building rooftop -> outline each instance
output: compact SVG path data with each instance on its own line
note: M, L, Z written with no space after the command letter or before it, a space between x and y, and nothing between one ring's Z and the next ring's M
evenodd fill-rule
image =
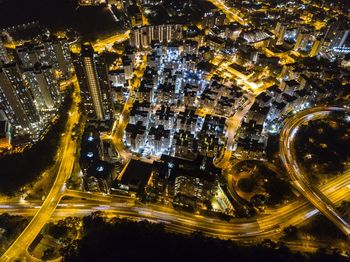
M145 163L141 161L137 160L131 159L127 167L125 172L122 177L120 183L124 185L127 185L131 191L142 192L143 192L146 185L151 175L152 169L152 164Z

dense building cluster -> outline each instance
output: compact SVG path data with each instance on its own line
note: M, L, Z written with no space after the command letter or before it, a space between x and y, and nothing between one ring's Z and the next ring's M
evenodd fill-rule
M6 30L0 41L0 121L8 122L3 126L12 126L12 135L16 138L25 135L30 135L29 141L37 140L42 132L56 114L62 99L60 92L59 81L66 79L72 75L72 65L68 43L65 38L60 38L50 35L40 35L30 42L25 41L9 48L5 44L11 36Z
M348 149L350 116L350 0L338 0L107 0L49 1L48 10L42 9L43 1L0 0L0 8L15 10L16 15L1 14L0 35L0 192L17 197L4 200L0 210L15 213L13 217L5 214L0 224L1 249L5 260L21 259L38 260L79 260L80 252L90 244L105 238L102 234L95 238L97 225L122 235L127 241L130 227L140 228L139 224L131 224L127 220L143 221L140 226L153 230L154 236L164 229L179 233L168 239L174 243L186 234L185 243L190 244L210 236L224 239L221 250L212 256L221 259L229 239L245 242L244 249L268 250L268 254L288 255L288 246L306 253L298 259L349 258L348 239L350 235L348 189L350 154ZM21 220L24 228L31 214L35 215L22 233L9 227ZM139 260L142 255L118 252L131 260ZM106 248L93 253L111 258ZM200 261L214 260L202 254ZM56 222L52 216L66 218ZM230 247L233 254L240 249ZM207 234L204 238L193 232ZM154 223L162 225L154 230ZM135 245L145 246L139 241Z
M13 142L12 135L19 136L30 134L32 140L38 139L55 115L62 99L58 81L71 79L75 71L82 98L78 111L86 113L87 124L82 138L79 162L83 176L83 187L89 191L113 192L128 191L139 193L154 201L164 201L175 206L214 210L213 201L221 213L233 214L233 197L225 183L220 180L220 169L231 160L266 160L269 142L278 135L285 120L300 111L313 106L344 105L349 97L350 71L350 24L342 5L307 1L262 1L140 0L78 0L80 7L89 6L110 13L114 21L123 21L128 30L92 43L72 43L70 51L67 38L52 36L43 28L34 23L4 29L0 41L0 148L9 148ZM35 37L22 36L26 41L18 42L18 35L28 30L41 32ZM119 163L125 167L116 179L116 167Z
M223 85L214 80L207 81L202 70L196 66L202 61L198 56L198 43L192 43L194 49L188 48L187 43L173 42L166 45L154 43L154 48L147 58L147 65L141 82L136 94L136 100L130 113L129 123L125 131L125 142L133 152L142 152L147 155L156 155L165 154L193 158L198 154L213 157L220 151L225 141L225 117L234 114L234 108L244 101L243 94L237 88ZM200 115L201 109L209 114ZM190 54L192 56L191 60L187 59ZM215 114L223 112L223 116Z

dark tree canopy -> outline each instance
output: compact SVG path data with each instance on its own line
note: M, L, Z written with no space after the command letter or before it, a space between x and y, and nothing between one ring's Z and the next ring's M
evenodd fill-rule
M101 213L84 218L83 225L84 236L81 241L74 242L63 251L64 261L82 261L86 262L91 261L121 261L125 262L144 261L253 261L279 261L283 262L292 261L319 261L310 255L302 255L299 253L291 253L285 245L267 240L256 246L241 246L234 242L207 237L200 233L194 233L190 235L183 235L165 232L163 225L150 223L145 221L141 222L134 222L123 219L115 219L110 223L106 221ZM338 255L328 256L323 253L320 257L330 259L327 261L347 261Z
M60 109L60 116L57 122L51 126L50 131L46 134L45 138L39 141L29 149L25 150L23 153L13 154L0 158L0 165L1 169L0 176L0 192L9 195L13 194L23 186L34 181L40 174L54 163L55 156L59 145L62 132L64 132L66 123L68 118L68 112L72 104L72 99L69 94Z

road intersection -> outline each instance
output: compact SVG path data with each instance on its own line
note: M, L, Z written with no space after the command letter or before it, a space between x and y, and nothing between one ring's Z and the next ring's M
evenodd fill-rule
M118 196L69 190L65 188L65 184L73 169L77 144L71 137L72 128L79 118L76 102L71 111L71 116L67 124L68 128L63 141L64 149L61 155L61 164L54 185L43 203L37 201L21 203L20 201L6 202L0 202L0 211L19 215L34 216L27 227L3 255L0 261L12 261L23 256L28 256L28 247L50 219L62 219L68 216L84 216L96 211L103 211L110 217L116 216L127 217L137 220L147 219L153 222L164 223L166 229L187 234L196 231L201 231L208 235L225 239L246 240L270 238L280 234L283 228L292 225L298 225L319 212L317 208L329 218L328 213L324 209L331 210L334 205L350 198L350 171L344 173L320 187L319 191L310 186L305 180L304 176L297 167L293 153L291 149L295 133L294 129L303 123L321 116L332 110L340 110L342 109L316 108L306 110L288 120L281 134L281 154L283 162L290 173L292 182L306 199L302 198L278 208L269 210L265 213L255 218L243 219L232 219L228 222L213 218L189 213L181 212L169 207L153 204L140 204L134 197L126 196ZM341 224L340 216L330 221ZM315 203L312 197L318 200L324 199L321 205ZM348 233L345 221L343 233ZM65 199L61 200L66 195L70 200ZM334 208L332 215L337 214Z
M309 185L296 163L292 146L298 126L317 117L334 110L343 110L334 108L315 108L304 111L288 120L281 133L280 150L282 160L291 178L293 184L306 199L300 197L295 201L274 209L267 210L264 214L254 218L244 219L233 218L228 222L214 218L178 211L166 206L151 204L141 204L133 197L108 195L68 190L64 186L72 171L76 156L77 143L71 137L73 126L79 121L79 113L77 105L80 98L76 96L67 125L67 130L63 138L62 149L59 158L59 169L54 183L44 202L40 201L30 201L26 202L14 201L0 201L0 212L34 217L29 224L21 234L1 257L0 261L12 261L28 255L28 247L50 219L62 219L68 216L84 216L96 211L104 211L109 216L119 216L128 217L138 220L146 219L151 221L165 224L166 229L187 234L196 231L201 231L208 235L226 239L245 240L270 238L281 233L282 229L290 225L297 225L316 214L320 211L340 228L345 234L350 235L350 227L336 211L334 205L350 198L350 170L317 189ZM129 110L132 106L134 90L138 88L139 82L135 81L132 86L132 91L129 99L124 108L121 119L111 136L121 157L128 158L129 154L124 149L122 137L127 121ZM228 145L223 158L217 160L217 166L226 167L230 160L232 144L236 130L251 105L250 103L247 107L228 121ZM108 43L126 40L130 32L95 44L98 48L103 47ZM74 83L78 89L76 79L72 79L72 81L66 84ZM141 65L140 72L144 70L144 64ZM70 197L69 201L63 197Z
M300 126L314 120L327 117L330 112L342 112L347 111L342 108L332 107L317 107L305 110L288 119L284 126L280 136L280 155L283 163L290 176L291 182L296 189L311 203L339 228L342 232L348 236L350 236L350 225L339 213L336 209L333 203L308 181L306 176L298 165L296 159L295 151L293 147L295 136Z

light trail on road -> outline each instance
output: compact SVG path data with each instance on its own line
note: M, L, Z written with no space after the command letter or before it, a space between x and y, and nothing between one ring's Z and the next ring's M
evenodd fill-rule
M73 104L70 116L67 123L67 130L63 139L62 145L64 149L61 155L59 170L54 183L42 206L40 208L36 213L28 225L20 235L1 257L0 261L11 261L18 258L27 252L27 249L32 242L40 232L55 210L63 195L63 189L66 181L71 174L74 165L77 142L72 140L72 129L79 119L78 107L77 105L80 100L80 95L73 98Z
M261 215L255 218L235 218L228 222L213 218L176 210L172 208L156 204L141 204L137 203L135 198L124 196L104 196L101 194L73 191L76 199L63 199L57 207L51 218L53 220L63 219L68 216L76 216L80 217L88 215L96 211L102 211L106 213L107 217L128 217L140 220L145 219L159 223L164 223L166 227L178 228L180 232L185 232L190 233L194 231L201 231L206 234L217 237L228 239L242 240L247 239L262 239L266 237L272 237L280 234L283 228L292 225L299 225L319 212L310 205L307 200L301 197L297 200L289 204L271 210L270 214ZM350 198L350 189L347 187L350 183L350 170L319 188L332 202L337 203ZM41 201L37 200L24 203L14 201L4 202L0 202L0 211L15 214L27 216L33 216L37 210L41 205ZM68 192L67 196L73 196L72 192Z
M299 127L308 122L325 117L331 112L345 112L346 110L342 108L332 107L318 107L306 110L299 113L287 120L281 132L280 139L280 155L283 163L290 176L291 181L294 187L311 203L331 221L345 234L349 237L350 235L350 226L348 222L344 220L335 207L334 204L309 182L306 176L298 165L293 147L296 134Z

